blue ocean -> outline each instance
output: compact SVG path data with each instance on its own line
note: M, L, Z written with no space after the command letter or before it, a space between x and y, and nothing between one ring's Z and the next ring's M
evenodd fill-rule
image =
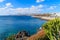
M45 22L45 20L37 19L39 18L34 18L30 16L0 16L0 40L3 40L7 37L14 34L19 33L17 32L25 30L26 31L31 35L35 34L39 29Z

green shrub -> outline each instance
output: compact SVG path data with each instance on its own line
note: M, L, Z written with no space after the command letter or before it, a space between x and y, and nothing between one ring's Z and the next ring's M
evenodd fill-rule
M60 39L59 35L60 36L59 34L60 30L60 19L58 18L55 19L50 21L49 21L43 25L43 27L47 35L50 40L59 40Z
M15 35L10 35L12 36L10 36L5 40L15 40Z
M48 40L50 39L46 36L42 38L41 37L36 40Z

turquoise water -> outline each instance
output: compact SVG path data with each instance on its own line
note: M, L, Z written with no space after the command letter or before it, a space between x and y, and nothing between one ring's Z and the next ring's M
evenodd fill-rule
M15 34L20 31L26 30L24 31L26 31L31 35L35 34L38 30L43 24L44 23L46 22L44 20L36 19L38 18L33 18L29 16L0 16L0 40L3 40L10 35Z

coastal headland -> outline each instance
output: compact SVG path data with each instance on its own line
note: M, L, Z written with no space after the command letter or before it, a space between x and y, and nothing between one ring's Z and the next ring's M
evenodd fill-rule
M41 16L31 16L37 18L44 20L48 20L47 21L55 19L55 17L51 17Z
M32 17L38 18L43 20L47 20L47 21L55 19L57 17L59 17L57 15L53 14L40 14L36 15L32 15Z

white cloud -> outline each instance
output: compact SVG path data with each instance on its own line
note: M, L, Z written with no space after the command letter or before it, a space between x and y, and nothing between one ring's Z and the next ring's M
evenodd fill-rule
M51 6L47 9L53 10L58 6Z
M6 3L6 8L8 7L12 7L14 6L10 3Z
M0 0L0 2L6 1L4 0Z
M37 3L45 1L46 0L36 0Z
M40 5L37 7L42 8L44 7L44 5Z

